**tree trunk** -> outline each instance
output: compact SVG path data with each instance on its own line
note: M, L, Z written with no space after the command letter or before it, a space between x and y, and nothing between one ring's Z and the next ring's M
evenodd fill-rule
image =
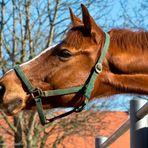
M21 118L21 113L19 117L15 117L13 118L14 120L14 126L16 127L16 131L14 136L15 148L23 148L23 144L22 133Z

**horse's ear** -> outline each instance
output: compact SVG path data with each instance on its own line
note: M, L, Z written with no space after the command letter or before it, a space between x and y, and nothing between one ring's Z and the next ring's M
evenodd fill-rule
M76 15L75 17L75 15L70 7L69 6L70 15L72 23L73 26L77 26L83 23L82 22Z
M81 3L82 13L82 18L85 29L92 35L96 38L93 38L97 41L95 42L99 42L101 40L96 37L98 36L100 38L104 34L102 30L96 23L89 13L87 7L82 4Z

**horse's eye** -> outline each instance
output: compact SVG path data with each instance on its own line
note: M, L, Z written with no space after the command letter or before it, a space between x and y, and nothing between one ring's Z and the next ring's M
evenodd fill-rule
M66 49L63 49L58 52L58 56L63 59L66 59L71 57L72 55L72 53Z

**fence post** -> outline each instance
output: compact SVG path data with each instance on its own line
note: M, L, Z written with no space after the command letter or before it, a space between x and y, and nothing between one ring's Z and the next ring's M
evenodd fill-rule
M148 102L148 101L143 99L138 99L140 100L131 100L130 103L130 147L133 148L148 148L148 139L147 141L148 137L148 115L147 115L143 118L142 119L138 119L137 115L136 117L136 112L145 104Z
M95 141L95 148L102 148L100 147L101 145L102 144L107 140L107 137L101 136L100 136L96 138Z

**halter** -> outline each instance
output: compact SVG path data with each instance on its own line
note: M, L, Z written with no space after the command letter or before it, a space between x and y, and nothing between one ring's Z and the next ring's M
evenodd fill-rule
M27 90L33 99L35 100L37 109L41 124L44 125L48 123L52 122L57 119L64 117L74 112L79 112L83 110L87 102L90 100L91 94L93 90L95 81L98 75L101 73L102 69L102 64L108 50L109 45L110 41L110 37L108 33L105 33L105 42L101 55L97 61L92 71L84 85L67 88L44 91L39 88L37 88L33 87L31 83L28 79L23 71L19 65L15 65L14 68L15 71L17 75L24 85L26 86ZM70 111L55 117L50 119L47 119L45 116L42 105L42 99L53 96L57 96L69 94L73 94L74 93L82 93L85 98L85 100L80 107L76 107Z

